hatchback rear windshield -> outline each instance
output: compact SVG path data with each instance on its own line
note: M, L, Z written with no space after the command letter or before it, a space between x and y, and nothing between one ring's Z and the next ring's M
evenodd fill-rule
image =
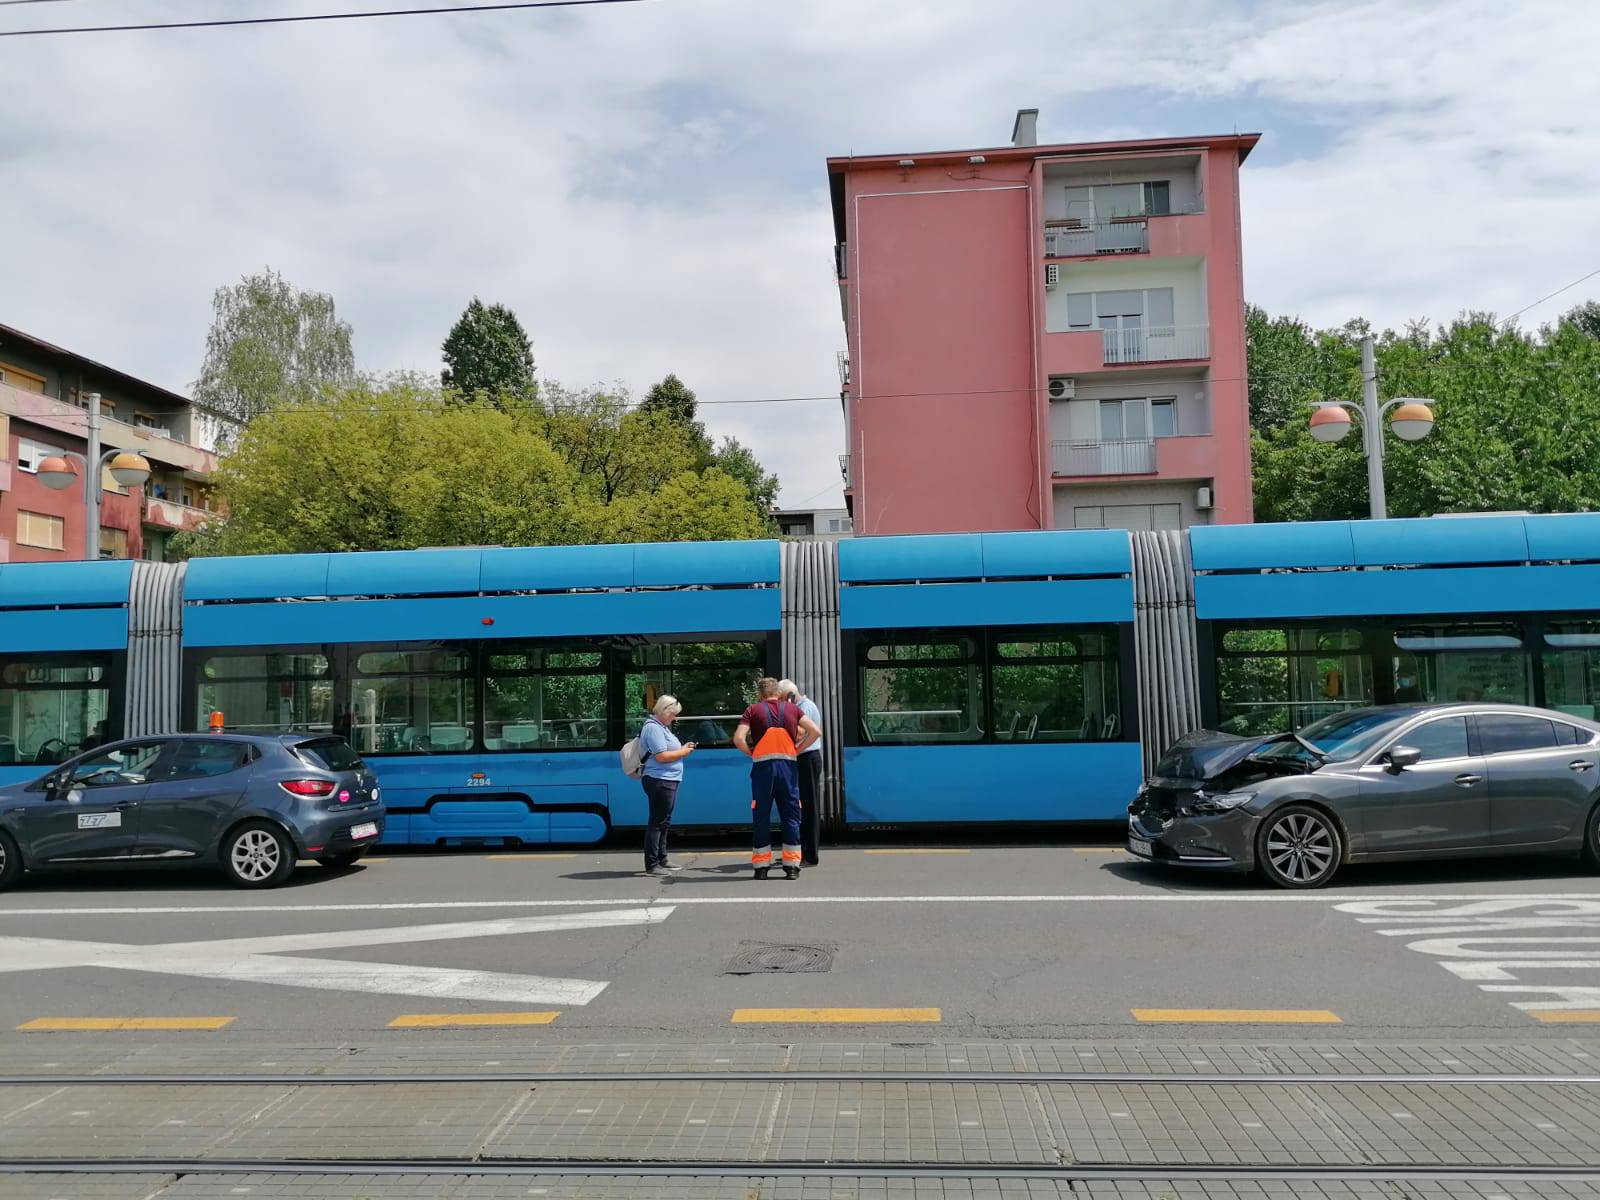
M346 741L338 738L326 738L297 744L294 749L302 758L314 765L330 771L350 771L363 767L362 760Z

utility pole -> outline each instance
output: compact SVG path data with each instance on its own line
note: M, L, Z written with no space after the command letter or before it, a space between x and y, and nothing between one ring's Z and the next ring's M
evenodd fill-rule
M100 475L101 447L101 393L92 392L85 395L87 406L87 452L85 456L85 561L97 561L101 555L99 543L102 490Z
M1371 519L1385 519L1387 515L1386 495L1383 466L1383 453L1382 426L1379 406L1374 337L1369 334L1363 338L1361 350L1363 431L1367 455L1370 515Z

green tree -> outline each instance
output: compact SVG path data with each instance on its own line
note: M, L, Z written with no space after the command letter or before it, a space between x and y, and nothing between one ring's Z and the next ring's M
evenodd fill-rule
M763 514L770 514L775 504L780 484L776 474L766 472L753 451L732 437L725 437L719 447L710 457L710 466L739 482L743 487L752 504Z
M687 427L692 426L698 427L696 394L675 374L669 374L652 386L639 406L640 411L650 413L661 413Z
M446 364L441 376L442 383L463 397L504 405L510 397L531 398L536 390L535 367L530 340L515 314L500 303L486 306L475 296L446 337L441 350Z
M628 411L626 399L589 392L548 408L463 405L438 388L402 379L383 385L354 385L309 404L269 411L253 422L221 461L215 479L225 517L173 541L175 556L396 549L449 545L523 545L750 538L763 534L766 513L751 503L742 483L715 469L698 470L688 436L666 417Z
M1600 302L1590 300L1573 308L1562 316L1561 323L1573 325L1589 337L1600 339Z
M1600 342L1571 318L1533 334L1502 326L1489 314L1468 312L1438 332L1416 322L1401 332L1386 331L1377 343L1380 398L1415 394L1436 399L1434 432L1422 442L1404 443L1385 432L1385 474L1391 516L1491 510L1568 511L1600 508ZM1248 318L1256 510L1258 521L1360 518L1368 512L1366 469L1358 429L1333 446L1314 442L1306 428L1311 404L1321 399L1360 399L1359 344L1366 327L1354 322L1339 330L1314 333L1296 321L1271 320L1253 309Z
M245 423L276 406L313 400L323 388L353 383L356 374L350 326L338 318L330 295L296 289L270 268L214 292L213 317L199 378L193 385L193 400Z

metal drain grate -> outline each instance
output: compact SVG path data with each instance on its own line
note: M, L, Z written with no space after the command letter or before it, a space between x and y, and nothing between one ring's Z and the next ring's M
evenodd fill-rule
M730 959L723 973L733 975L744 975L760 973L823 973L830 970L837 947L831 944L778 944L746 941L741 943L739 951Z

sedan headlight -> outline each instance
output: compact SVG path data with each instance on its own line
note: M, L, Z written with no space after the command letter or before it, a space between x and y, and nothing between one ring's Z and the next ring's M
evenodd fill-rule
M1255 791L1243 790L1215 794L1196 798L1193 805L1194 811L1209 813L1231 811L1253 800L1256 795Z

